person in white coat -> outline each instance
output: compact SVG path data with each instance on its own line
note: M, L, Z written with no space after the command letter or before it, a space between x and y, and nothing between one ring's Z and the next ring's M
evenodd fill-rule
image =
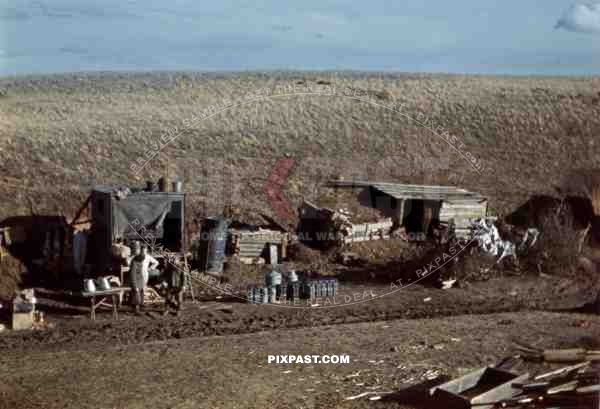
M130 264L130 274L131 296L132 303L136 312L139 312L144 302L144 289L148 283L149 273L149 269L156 269L160 265L158 261L147 253L147 249L144 245L131 259Z

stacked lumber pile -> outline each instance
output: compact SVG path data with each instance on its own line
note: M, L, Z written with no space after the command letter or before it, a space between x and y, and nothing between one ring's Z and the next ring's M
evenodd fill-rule
M231 229L228 232L228 254L239 257L240 261L244 262L248 261L253 262L264 256L269 245L276 245L279 259L285 258L287 249L288 239L288 233L274 230L260 229L255 231Z

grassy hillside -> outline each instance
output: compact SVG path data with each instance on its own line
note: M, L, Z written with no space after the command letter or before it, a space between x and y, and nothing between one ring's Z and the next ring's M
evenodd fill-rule
M492 207L501 212L509 211L534 193L549 193L568 169L600 167L600 78L534 78L328 73L219 74L155 73L151 74L102 74L9 78L0 79L0 218L29 213L31 206L38 213L74 212L92 184L120 182L142 184L165 173L184 178L193 207L200 213L215 213L228 203L250 210L270 211L266 199L260 189L277 157L293 156L298 160L285 186L285 193L294 205L304 197L317 197L319 182L338 176L414 182L459 184L490 196ZM185 122L209 106L239 99L242 104L225 110L183 132L137 174L130 167L166 132L182 129ZM336 95L298 95L306 85L336 87ZM454 148L415 119L436 129L439 124L455 136ZM248 102L244 96L259 89L268 90L269 98ZM348 98L353 89L369 97ZM473 157L482 169L478 173L468 161ZM385 109L395 101L402 113ZM286 95L281 90L292 90L296 84L299 92Z

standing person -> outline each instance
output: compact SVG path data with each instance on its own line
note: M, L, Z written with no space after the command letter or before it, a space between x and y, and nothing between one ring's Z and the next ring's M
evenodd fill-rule
M177 264L176 257L173 256L168 259L165 269L165 280L167 283L165 302L165 309L162 315L168 315L169 311L169 307L173 307L175 310L178 317L181 313L183 302L183 297L185 282L185 272L183 266Z
M130 262L130 279L132 303L136 312L139 313L140 309L144 302L144 289L148 282L149 274L149 270L157 268L159 264L157 260L148 254L145 246L135 248L135 253Z

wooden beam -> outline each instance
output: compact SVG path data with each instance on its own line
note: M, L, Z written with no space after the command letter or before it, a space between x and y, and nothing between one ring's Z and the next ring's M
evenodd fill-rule
M82 214L88 207L91 200L92 195L90 194L76 213L74 217L69 224L72 226L73 224L77 222L79 218Z

